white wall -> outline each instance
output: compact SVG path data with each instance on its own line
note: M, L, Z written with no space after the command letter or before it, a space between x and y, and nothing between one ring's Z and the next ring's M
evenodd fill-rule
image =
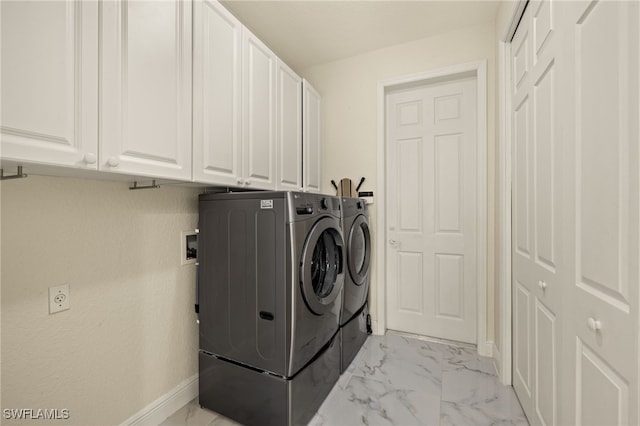
M180 266L179 231L195 229L197 221L197 190L173 187L129 192L127 183L31 176L27 178L1 183L1 256L2 408L67 408L71 415L69 421L57 420L53 424L119 424L197 372L197 328L193 311L195 284L195 266ZM70 310L48 315L48 286L70 284ZM2 424L14 424L3 419Z
M382 49L347 59L308 68L301 72L322 95L322 190L326 193L334 193L330 181L348 177L357 183L362 175L367 179L361 190L371 190L378 194L383 188L377 188L377 138L377 85L378 81L463 63L486 59L488 63L488 131L488 263L487 267L488 289L488 339L493 339L494 264L495 142L495 108L496 74L495 66L496 42L494 21L448 33ZM373 320L377 319L377 283L379 279L374 264L370 297ZM378 206L375 202L371 207L371 223L375 225ZM374 248L383 243L376 240L377 230L373 227L372 235Z

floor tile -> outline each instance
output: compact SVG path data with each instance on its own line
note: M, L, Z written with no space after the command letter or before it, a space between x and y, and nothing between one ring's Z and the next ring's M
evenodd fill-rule
M199 406L198 399L196 398L184 406L171 416L164 421L160 426L195 426L208 425L218 417L218 414L209 410L203 409Z
M385 383L397 389L424 391L439 394L440 392L442 370L440 365L442 360L442 353L434 349L425 342L396 335L387 335L385 336L370 336L363 348L363 355L354 362L353 376L366 378Z
M387 383L357 376L353 376L345 389L335 388L319 410L319 415L314 418L310 424L317 426L332 425L400 425L437 424L440 417L439 411L440 403L440 395L421 391L406 389L398 389Z

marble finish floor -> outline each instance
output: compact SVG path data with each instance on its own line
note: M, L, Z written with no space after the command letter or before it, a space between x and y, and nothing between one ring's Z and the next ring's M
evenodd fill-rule
M477 355L475 349L442 344L393 333L382 336L370 336L348 369L341 377L309 424L310 426L379 425L529 425L511 387L501 385L495 374L491 360ZM200 408L196 398L168 418L162 425L167 426L207 425L232 426L236 423L212 411Z

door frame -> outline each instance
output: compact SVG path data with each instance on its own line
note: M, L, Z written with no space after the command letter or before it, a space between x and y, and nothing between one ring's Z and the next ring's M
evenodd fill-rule
M377 267L376 293L377 305L377 320L375 326L376 334L383 335L386 331L386 271L387 253L386 204L386 94L395 89L410 85L420 85L471 74L475 77L477 94L476 116L477 136L476 206L478 214L476 221L477 240L476 245L477 306L476 323L477 330L476 334L478 355L491 356L494 343L487 341L487 183L487 59L483 60L455 65L415 74L377 81L377 174L378 202L380 207L377 211L376 227L378 244L376 257Z
M499 220L497 226L499 250L497 254L497 278L495 291L500 294L500 304L494 308L499 312L498 332L500 336L501 348L494 347L493 355L500 381L505 385L512 385L512 241L512 127L511 111L512 103L512 93L510 89L512 84L512 79L510 63L511 53L511 41L526 7L528 0L518 0L512 6L511 15L506 26L499 35L497 52L498 56L498 118L497 141L498 154L496 159L498 187L497 191Z

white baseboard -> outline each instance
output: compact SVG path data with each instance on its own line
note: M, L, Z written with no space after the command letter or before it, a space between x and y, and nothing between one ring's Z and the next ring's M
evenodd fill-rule
M120 426L145 425L156 425L160 424L179 409L198 396L198 373L183 381L166 393L123 422Z
M478 342L477 347L478 354L482 356L488 357L492 357L493 343L492 341L485 341L484 343Z
M502 356L494 341L492 343L493 361L493 365L496 373L501 382L503 382L502 365Z
M372 331L374 335L383 335L385 334L385 330L380 330L378 327L378 321L372 319L371 323Z

